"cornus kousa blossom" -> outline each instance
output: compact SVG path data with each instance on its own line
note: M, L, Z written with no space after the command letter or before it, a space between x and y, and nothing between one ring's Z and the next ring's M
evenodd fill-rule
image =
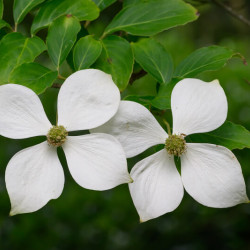
M5 177L7 189L11 202L11 215L36 211L45 205L49 200L58 198L63 190L64 182L64 173L56 152L57 147L62 146L64 151L70 172L75 181L84 188L96 190L104 190L112 188L122 183L129 183L131 179L128 173L125 153L117 139L110 135L101 133L97 134L88 134L80 136L69 136L67 132L90 129L98 126L108 121L117 111L120 100L120 94L118 88L113 82L110 75L98 70L90 69L76 72L66 79L58 94L58 125L52 126L47 117L38 96L28 88L20 85L13 84L1 85L0 90L0 135L10 138L18 139L36 136L47 136L47 141L25 149L15 154L8 164Z
M162 128L150 112L143 106L137 103L129 101L122 101L116 114L112 119L102 126L91 132L105 132L114 135L122 144L128 158L137 155L153 145L164 144L165 148L139 162L132 169L131 173L134 183L129 185L131 195L141 221L146 221L176 209L182 200L184 189L197 201L206 206L218 208L230 207L240 203L248 202L245 184L240 165L233 153L225 147L204 143L186 143L185 137L191 134L212 131L224 123L227 115L227 100L224 92L217 80L209 83L196 79L185 79L176 84L172 92L171 101L173 124L172 135L168 135ZM174 155L181 158L181 177L177 170L174 160Z

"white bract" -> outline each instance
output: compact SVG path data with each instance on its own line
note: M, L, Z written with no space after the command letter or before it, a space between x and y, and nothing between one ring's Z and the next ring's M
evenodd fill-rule
M190 195L197 201L206 206L218 208L223 208L233 206L240 203L248 202L245 184L240 165L233 153L225 147L204 143L185 143L184 137L191 134L211 131L217 128L224 123L227 115L227 100L224 92L217 80L209 83L196 79L185 79L176 84L173 90L171 98L171 104L173 119L173 135L169 136L162 128L150 112L143 106L137 103L129 101L121 101L118 111L114 117L105 124L98 128L92 130L91 132L103 132L112 134L120 141L124 148L128 158L137 155L153 145L161 144L165 144L165 148L137 163L133 168L130 174L135 182L129 185L131 195L141 221L146 221L157 217L173 210L177 208L181 201L184 193L183 186ZM181 162L181 177L175 166L174 159L174 155L180 156Z
M20 85L13 84L1 85L0 90L0 135L10 138L18 139L36 136L47 136L47 141L25 149L14 155L8 164L5 177L7 189L11 202L11 215L36 211L45 205L49 200L58 198L62 192L64 184L64 173L56 151L56 146L62 146L64 151L70 172L75 181L84 188L96 190L107 190L120 184L130 182L131 178L127 170L126 156L119 142L113 136L101 133L78 136L69 136L67 132L94 128L106 122L117 112L120 101L120 94L110 75L98 70L89 69L76 72L66 79L58 94L58 126L52 126L47 117L38 96L30 89Z

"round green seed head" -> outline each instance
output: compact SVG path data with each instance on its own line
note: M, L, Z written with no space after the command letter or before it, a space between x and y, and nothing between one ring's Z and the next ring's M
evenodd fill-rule
M55 147L59 147L60 146L66 141L66 137L68 136L68 133L64 127L60 125L61 126L53 126L49 131L47 135L47 140L49 144Z
M168 154L177 156L181 156L186 150L186 141L185 141L183 136L181 135L170 135L166 140L165 145L166 151L167 149Z

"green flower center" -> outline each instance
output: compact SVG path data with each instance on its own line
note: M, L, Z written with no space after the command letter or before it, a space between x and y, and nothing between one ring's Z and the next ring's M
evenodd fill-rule
M55 147L59 147L60 146L65 142L68 135L68 133L64 127L60 125L61 126L53 126L49 131L47 135L47 140L49 145L51 145Z
M170 135L166 140L165 145L166 151L167 149L168 154L177 156L181 156L186 150L186 141L185 141L183 136L181 135L177 135L173 134L175 135Z

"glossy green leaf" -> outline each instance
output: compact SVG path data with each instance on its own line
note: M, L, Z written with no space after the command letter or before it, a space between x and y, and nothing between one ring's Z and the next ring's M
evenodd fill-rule
M3 0L0 0L0 19L2 19L3 15L4 5L3 4Z
M106 8L115 2L117 1L115 0L93 0L100 9L101 10L105 9Z
M141 0L123 0L123 7L127 7L129 5L135 4L141 2Z
M4 36L0 43L0 84L7 83L10 74L13 69L21 64L34 61L34 59L46 49L46 47L44 43L41 39L37 37L29 38L23 36L22 34L15 32L16 33L11 33Z
M231 50L223 47L217 46L208 46L210 47L205 47L197 50L192 53L179 64L176 69L174 75L177 77L193 77L202 72L207 71L216 70L224 66L228 60L233 56L236 54Z
M8 23L3 20L0 20L0 29L4 28L5 27L11 28L11 27Z
M78 19L72 16L61 16L52 23L48 30L47 43L48 51L49 55L53 62L57 67L57 69L66 58L69 53L75 42L77 37L77 33L80 31L81 27L79 22Z
M185 24L198 18L197 14L197 10L190 5L185 3L181 0L151 0L149 1L136 3L136 4L129 5L119 12L105 30L105 34L111 33L116 31L121 30L128 32L129 34L143 36L150 36L158 33L162 31L176 26Z
M114 81L121 91L125 89L129 81L133 68L133 62L134 62L132 50L130 44L124 39L120 37L116 36L109 36L102 40L103 48L101 55L95 64L94 67L102 70L107 73L111 74Z
M160 86L159 89L157 96L151 101L152 106L158 109L163 110L170 109L171 107L171 94L173 89L177 82L177 79L172 79L172 80L169 84L165 84Z
M74 48L73 55L74 66L76 70L86 69L94 63L100 55L102 50L102 46L101 42L96 40L91 36L90 35L82 38L78 41Z
M51 86L57 77L57 72L49 70L49 69L39 64L35 63L25 63L14 69L10 76L9 82L19 84L27 87L31 89L38 94L40 94L46 90L47 88Z
M224 146L230 149L230 150L235 149L237 149L250 148L250 131L249 131L245 128L243 126L232 123L233 122L226 121L222 126L215 130L208 133L199 134L195 134L188 136L189 141L191 142L195 142L210 143Z
M22 22L22 21L29 11L33 9L34 7L43 2L45 1L43 0L15 0L14 3L14 7L13 11L15 23L19 23Z
M60 16L65 15L72 15L76 17L81 21L88 20L90 21L96 19L99 15L99 10L95 3L93 1L89 0L54 0L48 2L40 9L33 22L31 29L31 33L33 34L37 32L39 30L51 24L54 20Z
M136 102L141 104L147 108L150 109L152 105L151 102L153 98L154 100L154 96L144 96L128 95L130 96L125 96L127 97L123 98L123 100L127 100Z
M141 66L144 70L152 75L158 82L163 83L167 83L171 80L174 68L173 62L171 57L169 53L164 49L162 45L157 42L153 39L143 39L136 43L132 43L132 47L134 52L135 59Z

